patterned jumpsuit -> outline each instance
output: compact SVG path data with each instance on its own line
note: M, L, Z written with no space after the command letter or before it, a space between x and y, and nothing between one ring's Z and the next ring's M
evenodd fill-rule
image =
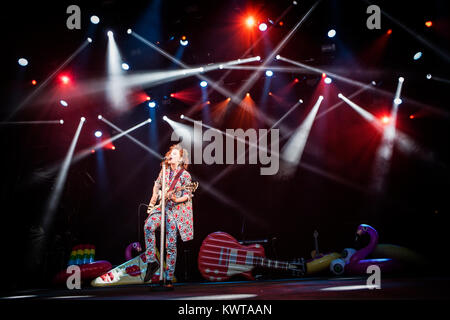
M166 200L165 215L166 219L165 223L166 227L166 244L165 248L166 254L166 262L167 266L166 277L167 280L172 280L174 275L177 252L177 228L183 241L187 241L193 239L193 227L191 193L186 190L182 190L175 193L176 199L188 195L188 200L182 203L176 203L171 200ZM155 243L155 231L161 224L161 208L157 208L152 211L145 222L144 228L146 247L145 255L148 262L152 262L156 261ZM175 189L179 188L191 183L191 176L185 169L174 188ZM166 189L171 185L178 172L181 168L172 171L170 167L166 169ZM155 183L160 190L162 184L162 169Z

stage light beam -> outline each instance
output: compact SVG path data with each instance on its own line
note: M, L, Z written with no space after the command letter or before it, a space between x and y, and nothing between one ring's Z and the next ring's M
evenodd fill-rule
M124 72L129 65L123 62L120 52L113 35L112 31L108 31L107 54L107 74L106 89L107 97L108 101L113 108L117 110L124 110L127 106L127 87L131 81L126 82L124 76Z
M301 158L313 124L319 108L324 96L321 96L320 95L317 101L305 119L287 142L282 151L282 157L285 161L281 168L281 174L284 176L291 176L294 172L301 160Z
M52 221L55 212L59 203L60 198L65 184L69 169L73 156L76 145L85 120L83 116L80 121L76 131L62 165L59 171L56 181L52 190L53 190L47 203L42 225L43 229L48 231Z

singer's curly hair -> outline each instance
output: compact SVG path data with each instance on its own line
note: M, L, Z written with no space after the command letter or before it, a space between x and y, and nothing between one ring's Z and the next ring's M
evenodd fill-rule
M171 146L168 151L165 155L166 159L169 157L173 149L175 149L179 150L182 161L181 160L181 165L186 171L187 169L189 164L189 160L188 151L185 149L179 144L175 144ZM168 165L168 160L165 160L166 164L167 167ZM162 165L164 161L162 162L161 163L161 167Z

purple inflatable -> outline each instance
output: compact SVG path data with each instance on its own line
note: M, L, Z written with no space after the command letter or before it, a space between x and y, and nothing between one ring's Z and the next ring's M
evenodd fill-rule
M400 266L399 263L392 259L387 258L381 259L364 259L374 250L378 243L378 234L376 230L369 225L362 224L358 226L358 228L356 233L359 237L367 233L370 238L369 244L365 247L355 252L351 257L349 262L345 266L345 272L349 274L366 274L367 268L371 265L376 265L380 268L381 272L392 272L398 270Z
M135 251L138 253L142 252L142 250L141 246L139 242L133 242L126 247L125 252L125 257L126 261L130 260L135 257L133 257L132 252Z

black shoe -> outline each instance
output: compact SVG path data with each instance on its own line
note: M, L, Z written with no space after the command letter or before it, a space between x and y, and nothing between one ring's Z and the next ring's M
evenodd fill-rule
M149 263L147 265L146 273L145 275L144 282L148 282L156 271L159 269L159 264L156 260L155 262Z

